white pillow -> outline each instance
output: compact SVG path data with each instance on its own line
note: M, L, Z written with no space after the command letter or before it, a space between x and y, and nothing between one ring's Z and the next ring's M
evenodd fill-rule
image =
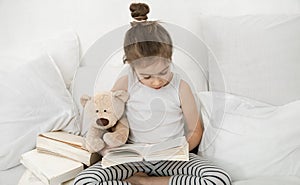
M209 63L209 86L211 91L218 91L231 93L244 96L275 105L281 105L295 100L300 99L300 53L300 14L283 14L281 15L259 15L231 17L205 16L201 16L201 20L200 24L202 28L203 39L210 48L212 52Z
M80 62L80 58L79 43L77 35L74 31L70 30L67 30L52 38L48 39L41 43L47 52L53 59L57 65L61 72L65 83L67 88L69 88Z
M79 65L80 57L79 47L79 43L77 35L73 30L65 30L60 32L41 40L31 42L17 48L10 48L5 51L0 51L0 55L3 59L3 57L9 57L13 56L13 58L17 58L22 59L18 62L23 63L29 61L33 59L37 56L44 52L48 53L53 59L60 70L67 88L69 88L74 75L76 70ZM6 67L5 61L1 61L0 71ZM13 65L10 63L15 62L9 60L9 64L6 65Z
M98 69L94 67L84 66L82 66L78 68L75 74L74 80L72 81L71 90L72 95L78 109L80 113L81 113L83 109L81 104L80 103L80 99L82 95L86 95L93 96L94 92L93 89L95 85L95 81L97 76Z
M263 176L296 176L300 177L300 123L299 125L300 116L299 112L300 108L300 100L281 106L274 106L238 96L218 92L203 92L197 93L202 105L201 113L202 113L205 131L199 149L199 154L209 158L224 168L231 176L235 180L245 180L251 178Z
M0 71L0 135L1 144L0 157L0 170L5 170L14 166L18 165L21 154L35 147L36 136L40 133L49 131L62 129L69 132L78 133L79 129L75 122L78 117L78 113L76 107L70 94L66 88L60 72L51 58L48 55L44 54L34 60L27 62L21 62L17 65L11 66L5 70ZM4 62L9 64L9 61Z
M126 68L127 65L124 65L122 60L123 56L123 50L119 50L111 54L108 58L104 60L101 52L101 48L96 52L98 47L96 42L95 46L91 47L85 54L81 62L81 66L77 70L71 85L71 92L78 107L82 112L82 107L80 103L80 97L85 94L91 96L95 95L95 92L104 91L110 91L114 84L116 80L120 77L122 70Z

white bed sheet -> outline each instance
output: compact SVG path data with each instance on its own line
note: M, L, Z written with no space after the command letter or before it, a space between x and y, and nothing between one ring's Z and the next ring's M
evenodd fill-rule
M286 177L281 177L275 176L277 177L264 177L252 179L246 180L237 181L232 184L234 185L299 185L300 183L300 178L292 176Z
M23 165L19 165L17 166L4 171L0 171L0 184L3 185L17 185L19 180L24 173L26 169Z

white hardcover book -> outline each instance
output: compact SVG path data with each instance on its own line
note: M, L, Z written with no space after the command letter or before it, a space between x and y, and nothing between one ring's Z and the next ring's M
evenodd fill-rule
M84 138L80 136L75 135L60 131L56 131L54 132L48 132L38 135L37 140L36 147L39 152L42 152L54 155L62 156L76 161L81 162L88 166L89 166L97 162L101 159L101 156L97 153L91 153L84 148Z
M152 144L137 143L131 144L126 144L116 148L110 149L103 157L101 163L103 168L129 162L146 161L172 160L175 161L189 161L189 153L188 144L185 137L183 136L178 138L158 143Z
M84 168L83 164L79 162L69 159L57 156L39 152L35 149L33 150L22 154L21 159L21 163L37 177L45 184L50 185L58 185L62 183L70 180L76 177L77 174L81 172Z

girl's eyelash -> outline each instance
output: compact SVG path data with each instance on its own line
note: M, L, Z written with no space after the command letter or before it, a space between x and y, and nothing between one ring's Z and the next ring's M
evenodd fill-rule
M161 72L160 75L164 75L167 74L168 71L164 71L166 72Z
M169 72L167 71L168 70L164 71L158 74L161 75L165 75ZM148 76L144 76L143 79L149 79L153 76L150 75Z

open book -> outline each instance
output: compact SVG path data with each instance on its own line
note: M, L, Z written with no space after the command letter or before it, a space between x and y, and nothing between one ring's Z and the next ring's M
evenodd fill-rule
M57 132L49 132L38 135L37 140L36 147L39 152L42 152L54 155L65 157L83 163L88 166L89 166L95 163L101 159L100 155L97 153L92 153L88 152L83 146L84 144L84 138L80 136L75 135L60 131L55 131Z
M83 164L79 162L65 158L53 155L38 152L35 148L34 150L22 154L21 159L21 163L37 177L45 184L50 185L57 185L70 180L71 179L75 178L77 174L81 172L83 169Z
M129 162L146 161L172 160L179 161L189 161L189 149L188 144L185 137L183 135L182 137L154 144L146 144L142 143L126 144L119 147L110 149L103 157L101 163L103 168Z

